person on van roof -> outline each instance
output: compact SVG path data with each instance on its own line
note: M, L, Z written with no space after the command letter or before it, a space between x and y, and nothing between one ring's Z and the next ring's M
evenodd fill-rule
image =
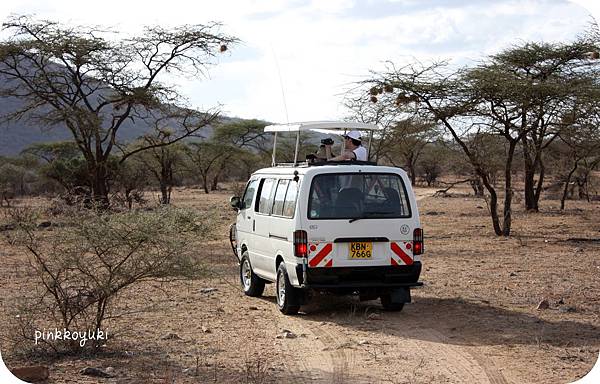
M351 131L344 135L343 136L345 143L345 151L341 155L333 157L331 153L331 149L332 145L326 145L325 147L328 161L354 160L363 161L367 161L367 152L366 148L362 146L360 133L357 131Z

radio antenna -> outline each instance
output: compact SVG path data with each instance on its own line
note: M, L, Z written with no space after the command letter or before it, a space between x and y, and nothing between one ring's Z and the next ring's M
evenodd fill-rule
M281 92L282 96L282 100L284 108L286 119L286 123L289 124L289 119L287 106L283 83L279 63L274 49L272 45L271 44L271 48L274 59L276 66L277 69Z
M286 118L286 123L289 124L289 118L287 106L284 89L279 63L274 49L271 43L271 48L277 70L279 79L283 105ZM273 146L272 161L272 166L276 166L276 153L277 135L277 131L274 134ZM296 149L294 161L294 165L297 161L297 155L299 136L299 131L296 142Z

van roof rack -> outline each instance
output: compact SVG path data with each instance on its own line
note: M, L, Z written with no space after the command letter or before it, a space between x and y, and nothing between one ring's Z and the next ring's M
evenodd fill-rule
M309 166L316 166L337 165L369 165L374 166L378 165L377 162L369 161L350 160L342 161L320 161L318 162L308 163Z
M283 166L297 166L302 164L298 162L298 151L300 135L300 131L312 131L329 134L344 134L350 130L367 131L369 132L368 154L369 152L374 131L379 131L383 129L377 125L358 122L336 121L309 121L307 122L300 122L285 124L269 125L264 128L264 132L274 132L274 137L272 159L272 166L279 166L276 162L276 154L277 136L278 132L296 132L296 140L294 162ZM355 161L350 164L358 164L359 162ZM348 162L340 162L341 165L343 163L348 164ZM316 165L326 165L324 164L313 164ZM332 164L336 162L326 162ZM372 166L377 164L368 164Z
M272 166L276 167L302 167L312 165L307 162L308 161L305 161L296 163L289 162L277 163Z
M304 161L295 163L291 162L287 162L279 163L274 164L273 167L279 167L283 168L288 167L304 167L321 166L336 165L340 166L351 165L367 165L374 166L378 165L377 162L370 161L348 160L344 160L340 161L318 161L314 162Z

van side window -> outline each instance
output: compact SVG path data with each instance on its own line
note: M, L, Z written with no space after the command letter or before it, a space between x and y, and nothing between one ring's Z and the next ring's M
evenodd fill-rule
M274 202L273 206L272 215L283 216L284 203L287 190L288 186L290 180L286 179L281 179L278 183L274 198Z
M246 188L243 198L243 209L246 209L252 206L252 202L255 194L258 181L259 180L255 179L249 182Z
M290 182L288 188L287 193L285 199L283 210L283 216L290 218L294 218L295 210L299 182Z
M260 195L258 201L257 208L256 206L256 211L264 214L270 214L272 204L273 200L272 193L275 182L275 179L262 179L260 189L259 187Z

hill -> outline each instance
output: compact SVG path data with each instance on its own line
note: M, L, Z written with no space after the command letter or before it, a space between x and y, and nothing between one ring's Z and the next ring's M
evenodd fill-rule
M33 144L39 143L72 140L73 136L66 126L62 124L50 127L40 125L33 121L26 119L22 119L18 121L0 124L0 156L15 156L25 149ZM134 121L126 120L118 131L117 140L123 143L131 142L151 129L149 124L141 120ZM0 116L4 116L10 113L18 110L24 107L25 102L19 99L12 97L0 97ZM206 138L211 136L214 129L210 126L200 129L199 136ZM238 120L224 116L219 118L219 122L224 123L231 121ZM6 83L6 78L0 75L0 84Z
M73 136L65 125L61 125L50 127L44 127L26 119L20 121L0 124L0 156L16 156L24 149L36 143L63 141L68 140L72 140ZM142 121L135 123L127 120L120 129L118 133L118 140L121 142L129 142L134 140L150 130L150 126ZM0 99L0 116L15 110L22 106L21 101L13 98ZM200 130L200 135L205 138L211 137L213 129L210 125ZM219 118L219 122L224 123L238 119L223 116Z

